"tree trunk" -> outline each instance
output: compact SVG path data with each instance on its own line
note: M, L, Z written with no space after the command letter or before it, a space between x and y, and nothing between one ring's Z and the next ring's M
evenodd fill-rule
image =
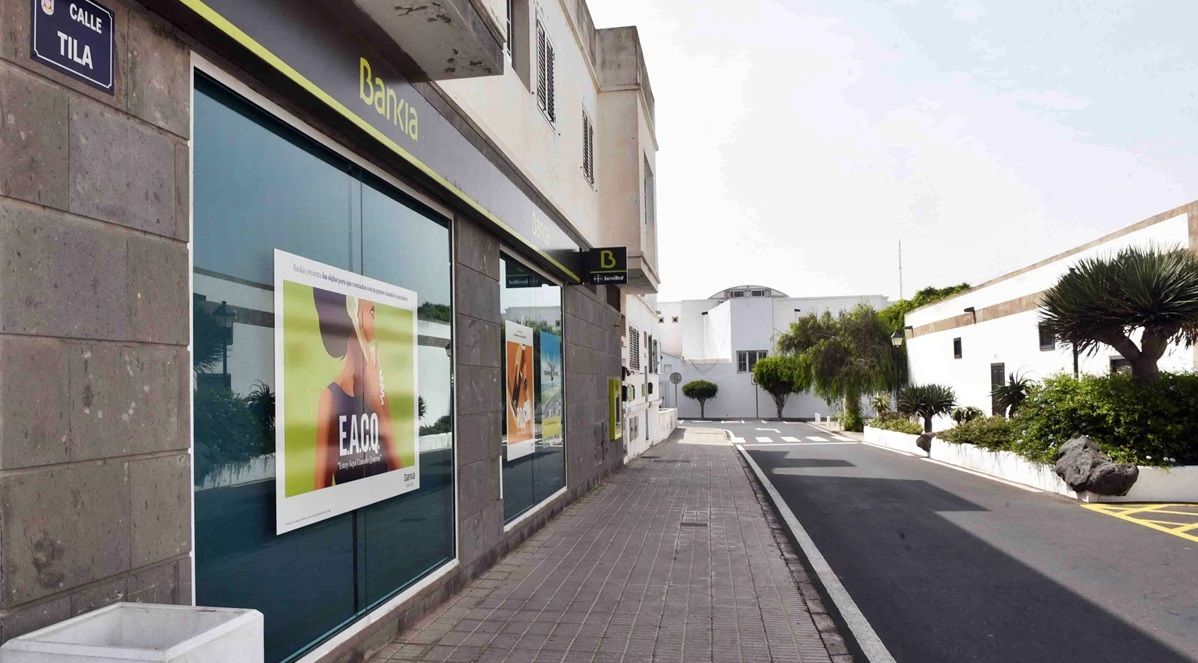
M924 433L932 433L932 416L924 416Z
M773 396L777 411L778 420L781 421L783 417L783 411L788 398L789 394L779 396Z
M860 393L849 389L844 396L844 416L843 421L845 430L856 430L862 420L861 415Z
M1146 381L1156 379L1160 373L1156 358L1142 354L1136 359L1130 361L1133 377L1138 380L1142 380Z
M700 420L705 419L705 399L700 399L699 402L701 410Z
M1137 379L1144 380L1152 380L1159 376L1158 362L1167 350L1169 339L1177 333L1178 328L1174 327L1146 329L1142 333L1139 356L1131 360L1133 376Z

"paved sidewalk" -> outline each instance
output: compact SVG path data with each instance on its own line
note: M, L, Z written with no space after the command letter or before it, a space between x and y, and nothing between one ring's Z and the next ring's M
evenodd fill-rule
M403 634L374 658L374 663L389 661L633 661L838 662L851 660L792 551L778 544L782 539L778 525L766 514L734 448L728 444L722 431L684 428L579 500L443 607Z

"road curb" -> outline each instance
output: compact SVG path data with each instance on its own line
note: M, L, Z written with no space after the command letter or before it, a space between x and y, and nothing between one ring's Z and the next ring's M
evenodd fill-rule
M768 496L777 516L785 523L793 545L804 558L808 569L814 574L820 589L834 610L834 616L843 633L848 634L850 643L857 654L869 663L895 663L895 659L873 629L811 538L773 485L742 444L735 444L736 448L753 472L759 484Z

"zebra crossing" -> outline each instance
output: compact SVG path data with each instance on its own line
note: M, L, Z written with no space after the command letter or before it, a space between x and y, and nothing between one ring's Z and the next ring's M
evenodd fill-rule
M805 435L799 436L774 434L776 435L760 434L742 436L732 435L733 444L756 445L802 444L834 445L843 444L857 444L850 438L835 434L829 433L822 435Z
M840 445L857 444L854 438L806 423L790 421L766 420L721 420L698 421L683 420L681 424L702 427L722 428L728 432L732 443L749 446L788 445Z

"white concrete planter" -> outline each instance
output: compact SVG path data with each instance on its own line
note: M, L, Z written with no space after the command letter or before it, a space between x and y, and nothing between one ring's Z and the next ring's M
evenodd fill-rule
M130 603L117 603L10 640L0 647L0 663L128 663L132 661L163 663L260 663L264 660L263 615L255 610Z
M864 440L868 443L917 455L926 455L916 444L917 435L909 434L866 426L863 434Z
M1167 468L1139 466L1140 473L1138 479L1126 496L1100 496L1087 493L1086 501L1109 502L1198 502L1198 466L1180 466Z
M1080 498L1079 494L1071 490L1055 473L1053 466L1028 460L1011 451L994 451L968 444L956 444L937 438L932 440L930 458L937 461L989 475L1015 483L1029 486L1073 498Z
M1086 502L1198 502L1198 465L1167 468L1139 466L1140 476L1126 496L1110 496L1075 492L1057 476L1052 465L1034 462L1010 451L994 451L968 444L956 444L935 437L932 442L929 458L933 460ZM867 443L923 456L922 450L914 445L918 436L866 427L864 438Z

